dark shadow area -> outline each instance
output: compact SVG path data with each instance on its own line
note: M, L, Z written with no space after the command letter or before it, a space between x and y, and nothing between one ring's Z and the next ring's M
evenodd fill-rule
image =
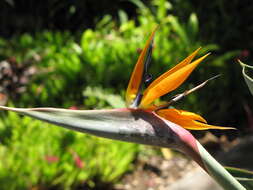
M59 30L63 31L68 30L74 32L78 31L82 31L88 28L94 28L96 22L100 20L105 14L109 14L116 18L118 15L118 10L122 9L122 10L126 11L130 18L136 15L136 6L129 1L122 1L114 0L110 1L110 3L106 0L95 1L91 0L48 0L44 1L22 0L2 0L0 3L0 24L1 28L0 32L0 36L8 37L26 32L31 33L38 32L44 30Z

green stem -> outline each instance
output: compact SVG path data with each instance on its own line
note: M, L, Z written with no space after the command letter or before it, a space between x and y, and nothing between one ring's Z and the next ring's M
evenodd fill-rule
M225 190L246 190L246 188L241 185L226 169L211 156L201 144L197 141L197 144L199 151L200 154L205 167L210 176L214 178L216 182L220 184Z

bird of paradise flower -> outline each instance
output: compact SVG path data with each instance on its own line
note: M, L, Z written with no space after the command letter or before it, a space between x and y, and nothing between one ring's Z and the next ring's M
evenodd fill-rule
M155 80L142 92L142 87L145 82L150 76L147 72L147 68L151 59L151 56L154 38L155 33L157 29L155 29L152 33L140 55L129 82L126 94L126 105L135 108L139 108L156 112L160 116L187 129L195 130L218 129L234 129L230 127L223 127L211 125L208 125L205 119L199 115L191 112L170 108L171 109L166 109L169 105L177 99L184 96L189 93L189 91L178 96L173 100L164 105L156 106L152 103L156 99L174 90L180 86L187 78L200 62L204 60L209 54L207 54L198 59L193 62L191 62L200 50L199 48L186 58L177 65L163 74Z
M157 27L152 33L146 43L139 57L136 65L130 79L126 93L126 102L127 108L103 110L76 110L52 108L15 108L0 106L0 109L16 112L25 115L50 123L73 130L98 136L112 139L137 143L168 148L174 148L184 153L193 159L214 179L225 189L232 190L245 190L245 188L213 158L190 133L187 129L194 130L219 129L232 129L234 128L209 125L204 118L197 114L187 111L169 108L171 104L179 100L189 94L205 85L209 80L204 82L192 89L177 95L170 101L162 105L153 104L154 100L178 88L187 78L200 62L204 60L209 54L207 54L192 62L200 49L198 49L174 67L156 79L144 90L144 85L150 78L147 69L151 59L154 37Z

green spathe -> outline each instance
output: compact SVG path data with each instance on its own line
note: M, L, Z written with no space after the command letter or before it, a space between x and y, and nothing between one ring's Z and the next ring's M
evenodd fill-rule
M13 108L5 107L1 106L0 109L12 111L25 115L60 126L73 130L98 136L113 139L126 141L156 146L167 147L175 147L179 141L177 136L173 130L171 130L171 127L180 127L175 124L170 122L165 121L154 113L152 112L146 111L139 109L130 109L124 108L120 109L100 110L75 110L51 108L29 108L31 109Z
M106 110L74 110L51 108L32 108L28 109L18 108L13 108L0 106L0 109L16 112L25 115L73 130L91 134L102 137L119 140L162 147L174 148L184 153L192 158L220 184L224 189L231 190L245 190L245 188L234 178L213 158L206 151L188 131L181 127L171 122L160 117L153 112L140 109L130 109L126 108Z

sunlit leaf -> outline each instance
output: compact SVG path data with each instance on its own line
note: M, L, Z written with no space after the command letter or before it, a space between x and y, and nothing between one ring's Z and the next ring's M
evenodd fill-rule
M253 77L252 79L253 73L253 66L249 66L249 65L243 63L239 60L240 65L241 63L242 68L242 72L247 85L248 85L248 87L252 95L253 95Z

